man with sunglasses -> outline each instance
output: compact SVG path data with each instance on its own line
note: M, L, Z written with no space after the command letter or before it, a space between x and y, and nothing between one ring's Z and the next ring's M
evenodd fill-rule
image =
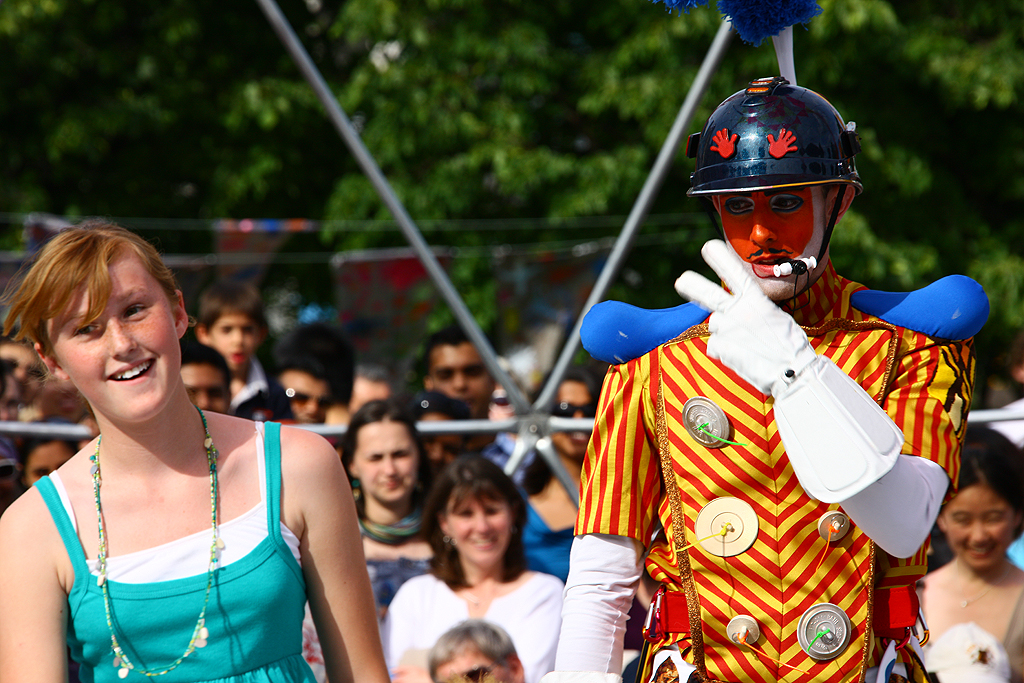
M284 361L283 365L279 366L278 381L285 389L285 394L289 400L295 421L301 424L321 424L325 422L328 410L333 404L329 382L321 364L314 359L293 357Z
M645 629L651 648L641 667L644 681L809 681L890 680L889 674L924 681L914 648L917 601L914 584L926 571L927 537L940 505L955 481L973 383L973 337L987 318L988 301L978 284L955 275L909 295L871 291L836 274L828 257L831 232L862 188L853 160L860 147L855 131L823 97L780 78L758 79L720 105L686 150L697 159L688 194L703 199L722 239L706 243L701 255L724 282L724 289L691 271L678 278L675 289L692 303L664 311L642 311L613 301L594 307L581 330L587 351L609 364L584 473L554 681L617 681L625 612L643 570L659 583Z
M525 683L525 672L511 639L501 627L479 619L470 619L460 623L442 635L431 649L428 656L428 665L431 678L435 683Z

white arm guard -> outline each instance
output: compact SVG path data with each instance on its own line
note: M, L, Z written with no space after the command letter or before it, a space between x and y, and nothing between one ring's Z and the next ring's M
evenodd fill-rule
M925 458L902 454L897 460L896 466L876 482L842 503L843 509L858 526L884 551L898 558L910 557L920 548L929 534L939 511L949 484L949 478L940 466Z
M880 479L895 466L904 441L903 433L876 402L854 381L824 356L817 356L793 378L779 381L773 386L775 417L780 436L801 486L811 497L826 503L838 503L849 499Z
M564 679L584 683L607 683L618 679L622 668L623 640L628 613L642 570L641 556L636 541L626 537L600 534L587 534L576 537L572 546L563 606L561 630L556 660L557 674L588 672L591 677ZM552 679L545 678L545 683L552 683Z
M949 484L943 468L924 458L899 454L905 437L884 411L860 386L825 357L819 356L788 383L780 381L774 385L776 422L788 456L801 485L810 496L827 503L840 503L856 524L887 553L897 557L909 557L919 548L929 533Z

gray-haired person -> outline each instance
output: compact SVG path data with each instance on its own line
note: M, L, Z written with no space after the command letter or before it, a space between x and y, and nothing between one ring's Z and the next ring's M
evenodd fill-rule
M524 683L525 678L524 669L509 635L500 627L483 620L471 619L462 622L444 633L430 650L428 659L430 676L435 683L448 683L452 681L471 681L475 683Z

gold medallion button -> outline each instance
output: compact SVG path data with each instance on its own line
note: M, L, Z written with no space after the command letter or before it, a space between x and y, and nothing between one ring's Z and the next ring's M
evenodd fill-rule
M695 522L696 538L703 549L718 557L731 557L741 554L751 547L756 539L759 528L759 522L756 513L749 503L735 497L720 497L709 502L699 513Z

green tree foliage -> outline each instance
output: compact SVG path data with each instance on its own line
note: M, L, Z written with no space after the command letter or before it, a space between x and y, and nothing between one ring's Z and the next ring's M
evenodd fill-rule
M282 0L284 10L393 186L432 244L452 244L467 249L500 243L579 240L616 234L615 220L599 228L571 218L628 214L721 20L712 6L673 16L643 0L584 3L577 0L405 0ZM388 219L386 210L329 123L254 2L167 0L115 4L86 0L5 0L0 15L0 207L7 211L191 218L234 216ZM864 150L857 161L866 188L835 236L833 255L841 272L879 289L913 289L949 273L967 273L984 284L994 305L989 324L978 338L983 378L1024 321L1024 8L1018 0L819 0L824 13L794 33L799 83L824 93L860 131ZM676 304L672 280L686 267L701 268L696 248L710 233L697 204L684 196L692 163L680 152L651 212L665 218L645 225L611 296L651 308ZM696 131L713 106L751 79L777 71L771 45L751 46L734 39L691 128ZM461 261L452 276L483 324L494 322L488 259ZM352 231L337 223L320 237L328 249L397 246L405 240L394 230ZM204 236L164 234L165 250L203 249Z

